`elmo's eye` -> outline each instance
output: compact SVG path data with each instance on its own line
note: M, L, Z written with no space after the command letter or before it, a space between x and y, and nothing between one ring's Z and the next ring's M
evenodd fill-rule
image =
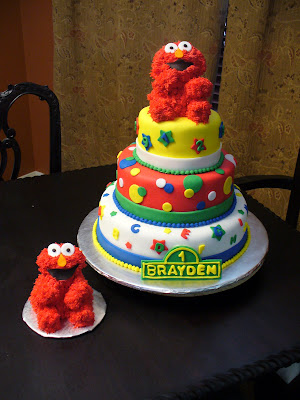
M183 42L180 42L178 46L180 50L182 50L191 51L192 47L192 46L189 42L185 41L181 41Z
M178 48L176 44L174 43L168 43L165 47L165 52L168 53L175 53L175 52Z
M70 243L64 243L61 248L61 251L64 256L69 256L73 255L75 251L75 246Z
M48 255L52 257L54 257L59 256L59 255L61 251L61 250L60 246L56 243L53 243L48 246Z

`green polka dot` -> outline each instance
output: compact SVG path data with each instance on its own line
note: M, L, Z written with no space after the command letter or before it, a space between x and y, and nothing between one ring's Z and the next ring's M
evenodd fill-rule
M131 161L129 160L134 160L134 157L127 157L126 160Z
M203 181L201 177L195 175L191 175L186 177L185 176L183 183L185 189L191 189L196 193L200 190L203 184Z
M223 169L218 168L214 170L216 171L215 172L222 175L225 173Z
M139 187L138 190L138 194L143 197L147 194L147 192L145 188L143 187Z

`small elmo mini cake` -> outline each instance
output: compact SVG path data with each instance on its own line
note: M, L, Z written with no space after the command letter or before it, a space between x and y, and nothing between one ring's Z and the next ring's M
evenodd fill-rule
M154 80L152 84L153 89L148 96L150 104L150 115L155 122L159 122L171 120L180 117L186 117L198 124L199 123L208 123L211 108L211 104L207 100L211 95L213 85L209 80L201 76L206 70L206 63L204 57L201 52L186 41L181 42L169 43L161 48L155 55L152 64L151 76Z
M61 329L64 320L69 320L72 325L77 328L90 326L94 324L95 318L93 308L93 291L84 277L81 270L86 266L84 255L79 249L70 243L61 244L53 243L43 249L37 258L37 264L39 268L40 274L36 280L29 299L32 307L37 317L38 325L41 330L47 333L53 333Z

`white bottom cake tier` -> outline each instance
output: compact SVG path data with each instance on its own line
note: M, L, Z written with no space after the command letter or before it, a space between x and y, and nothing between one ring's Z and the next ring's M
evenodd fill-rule
M115 182L107 187L101 198L99 206L99 216L94 226L93 233L94 241L101 253L107 258L115 263L138 272L140 268L142 260L162 260L169 250L177 246L188 247L198 252L203 260L214 258L223 260L223 269L241 256L248 246L250 241L250 231L247 221L248 211L245 199L238 188L234 187L234 200L230 209L222 216L195 224L178 224L160 223L142 219L131 214L122 208L114 196L115 188Z

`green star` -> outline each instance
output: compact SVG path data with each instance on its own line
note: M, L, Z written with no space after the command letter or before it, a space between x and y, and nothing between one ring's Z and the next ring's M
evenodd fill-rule
M212 229L213 233L212 238L216 238L219 242L221 240L223 236L226 232L224 231L220 225L215 226L217 227L209 227Z
M174 140L172 136L172 131L166 131L160 130L160 136L157 140L162 143L166 148L169 144L170 143L174 142Z

